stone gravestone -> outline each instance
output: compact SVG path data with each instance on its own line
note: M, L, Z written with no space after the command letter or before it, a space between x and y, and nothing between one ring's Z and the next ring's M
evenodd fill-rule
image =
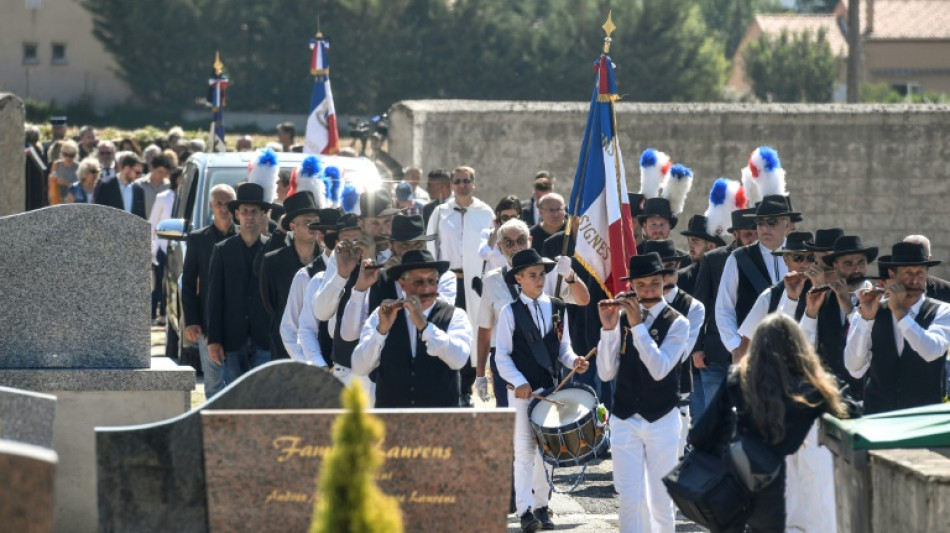
M25 181L24 128L25 108L22 100L12 93L0 93L0 188L3 192L0 196L0 216L23 212L25 208Z
M150 368L150 307L150 227L147 221L118 209L99 205L67 204L0 218L0 240L4 254L0 266L3 300L0 310L0 324L16 335L0 335L0 368Z
M180 533L207 531L206 469L202 439L202 424L201 411L212 409L294 409L339 408L342 384L326 371L314 366L287 360L270 362L249 372L197 409L170 420L141 426L96 428L100 532L176 531Z
M57 454L49 449L19 442L0 440L0 530L21 533L48 533L53 531L54 519L54 500L53 496L54 474L57 461Z
M386 434L381 446L386 458L376 476L381 490L397 499L402 510L405 531L415 533L457 531L506 531L510 492L513 454L511 443L514 420L513 410L433 409L384 409L373 411L385 424ZM336 417L346 413L340 410L298 411L208 411L203 413L205 464L211 532L264 531L307 532L313 516L316 484L323 459L332 444L331 428Z
M53 427L55 416L56 396L0 386L0 438L49 448L53 447Z

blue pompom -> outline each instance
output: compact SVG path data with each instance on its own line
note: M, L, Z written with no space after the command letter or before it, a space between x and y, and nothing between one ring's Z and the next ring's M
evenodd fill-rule
M658 160L656 150L651 148L647 148L642 154L640 160L640 167L650 167L656 165Z
M692 170L680 164L676 164L671 167L670 172L671 176L676 179L682 179L693 176Z
M305 158L301 164L302 176L305 177L310 177L314 176L320 172L321 168L319 159L315 156L312 155Z
M710 196L709 196L711 204L716 205L720 205L724 204L726 197L729 184L729 180L725 178L718 178L714 183L710 192Z
M270 148L266 148L261 151L257 161L258 165L263 166L278 166L278 161L276 153Z
M334 203L337 201L330 197L331 191L331 186L330 181L327 177L322 178L322 182L324 186L324 194L327 200Z
M765 165L765 170L772 171L778 168L781 168L781 164L777 153L772 147L764 146L759 148L760 155Z
M338 167L330 166L324 169L324 175L329 182L327 188L329 201L330 200L335 203L339 201L341 192L343 188L343 182L340 178L340 173Z
M355 186L351 184L347 184L343 187L342 196L342 206L345 212L349 213L354 211L359 201L359 194Z
M336 180L340 180L340 172L338 168L334 166L329 166L324 169L324 175L331 179Z

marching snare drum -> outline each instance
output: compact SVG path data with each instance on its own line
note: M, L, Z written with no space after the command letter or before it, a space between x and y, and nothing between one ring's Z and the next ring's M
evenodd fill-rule
M606 427L601 427L597 422L595 410L599 402L596 393L589 386L581 384L569 384L560 390L552 393L554 387L541 391L541 395L565 404L563 407L536 399L529 404L529 419L545 460L557 466L575 466L586 463L606 452L607 444Z

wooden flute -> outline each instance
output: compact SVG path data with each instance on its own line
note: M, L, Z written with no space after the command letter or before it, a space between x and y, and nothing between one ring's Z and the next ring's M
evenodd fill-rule
M379 307L380 312L387 312L404 307L407 302L406 297L389 302L381 303ZM433 292L431 293L425 293L417 296L422 300L430 298L439 298L439 292Z

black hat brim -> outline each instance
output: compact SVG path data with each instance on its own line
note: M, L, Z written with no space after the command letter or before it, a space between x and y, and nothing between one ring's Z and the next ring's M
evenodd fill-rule
M648 273L639 274L635 276L628 276L618 278L622 281L626 281L659 275L667 275L672 274L678 270L675 269L664 268ZM672 261L672 259L669 260Z
M879 268L886 268L890 269L905 266L923 266L930 267L937 266L943 262L939 260L930 260L928 261L907 262L879 261L878 264Z
M399 238L398 236L390 235L388 240L396 242L406 242L427 241L431 241L435 239L437 235L426 235L424 234L419 236L411 238Z
M290 231L289 225L292 220L298 216L304 214L314 214L319 215L319 209L315 207L311 208L303 208L289 213L285 213L281 223L281 227L286 231ZM310 225L308 224L308 229L315 229L309 227Z
M686 237L691 237L698 238L704 240L708 242L712 242L720 246L725 246L725 242L722 238L713 236L705 233L700 232L696 232L688 230L680 231L680 234Z
M828 252L833 251L833 246L818 246L812 241L805 241L803 244L805 250L813 252Z
M857 254L863 254L866 256L869 263L874 261L878 255L878 247L869 247L860 249L835 252L825 255L821 259L826 266L831 266L836 259L841 256Z
M427 269L436 269L440 277L448 271L450 263L447 261L431 261L433 262L413 263L401 264L387 268L387 275L392 279L398 279L404 273L412 270Z
M545 268L545 273L550 273L555 268L556 264L553 260L546 258L542 258L541 261L512 268L505 273L504 278L508 284L517 284L514 275L527 268L534 266L543 265Z
M748 218L753 218L757 219L764 218L771 218L787 216L794 222L800 222L803 220L800 212L790 211L768 214L749 213L741 216Z

